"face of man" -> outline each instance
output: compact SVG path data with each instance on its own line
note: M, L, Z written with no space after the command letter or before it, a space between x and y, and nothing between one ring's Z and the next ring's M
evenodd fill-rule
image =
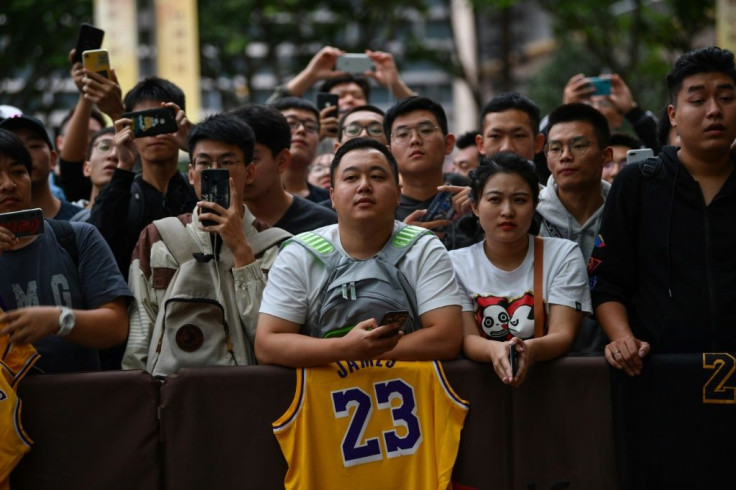
M678 94L676 106L669 105L668 110L671 123L679 134L682 151L703 158L707 158L713 155L717 157L728 152L736 136L736 86L733 79L725 74L717 72L696 74L686 77Z
M253 180L254 169L250 162L245 162L243 152L238 146L211 140L201 140L196 143L192 153L192 162L189 167L189 180L199 198L201 198L201 174L204 169L215 168L225 169L229 171L229 175L234 181L238 201L242 203L246 185ZM230 195L231 203L236 197Z
M633 148L620 145L612 145L612 160L604 165L601 179L611 183L615 177L626 164L627 162L627 151Z
M48 179L49 174L53 169L56 163L57 157L57 153L50 149L44 138L32 129L24 128L18 128L11 130L15 135L19 137L31 155L32 163L32 167L31 180L34 186L39 185L43 185Z
M357 137L367 137L372 138L386 145L387 141L383 129L383 123L384 117L372 111L357 111L346 116L343 122L342 144L348 140Z
M31 178L25 166L22 162L16 160L7 155L0 154L0 213L24 210L31 208Z
M330 191L333 206L338 215L339 223L344 223L374 221L392 222L399 200L400 186L396 184L393 172L385 156L378 150L367 148L353 150L344 155L335 171L334 184Z
M173 134L162 134L158 135L135 138L134 143L143 162L157 163L158 162L167 163L178 160L179 148ZM161 101L151 100L144 100L132 107L132 112L161 108Z
M255 145L252 165L254 174L252 180L246 183L245 192L245 201L261 199L267 199L270 194L276 192L284 192L281 180L281 175L288 166L290 161L290 153L288 149L284 149L277 155L273 155L271 149L264 145L257 143Z
M338 96L338 106L339 112L344 112L355 107L365 105L368 103L363 89L356 82L351 82L333 86L328 93L337 94Z
M579 121L556 124L550 128L548 139L547 154L548 167L559 189L566 192L581 190L589 190L593 187L600 188L602 169L606 163L611 161L612 155L611 147L601 148L591 124Z
M458 174L468 176L469 172L479 166L480 156L476 147L472 145L458 150L453 160L453 171Z
M290 149L292 157L291 164L295 167L304 169L309 165L316 155L316 150L319 139L319 131L318 120L312 111L294 108L290 108L281 111L287 120L291 128L291 145Z
M392 122L390 149L397 161L400 172L404 179L413 175L419 175L434 171L441 171L445 156L451 153L454 147L455 139L452 134L444 135L435 116L431 111L422 109L413 111L399 116Z
M118 163L116 147L114 143L114 135L111 133L98 136L93 145L89 160L85 162L83 171L85 176L89 178L94 186L98 187L102 187L110 182L114 171Z
M510 109L500 112L493 112L485 115L481 135L476 138L476 146L481 155L492 156L500 152L509 151L529 160L533 160L535 154L542 150L544 142L544 135L538 133L533 127L529 116L526 112L516 109Z

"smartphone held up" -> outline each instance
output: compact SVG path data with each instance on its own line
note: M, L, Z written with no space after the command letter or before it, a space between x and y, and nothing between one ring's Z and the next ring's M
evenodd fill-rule
M218 204L224 208L228 208L230 204L229 170L224 169L206 169L201 171L201 196L203 201L212 202ZM216 224L213 220L205 220L201 222L203 226L211 226ZM205 212L219 214L208 208L202 207L201 212Z

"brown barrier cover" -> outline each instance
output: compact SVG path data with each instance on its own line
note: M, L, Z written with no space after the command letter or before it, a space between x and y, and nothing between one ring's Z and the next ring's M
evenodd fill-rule
M602 490L619 488L616 472L609 375L609 369L603 357L570 358L554 362L540 363L532 366L523 385L513 391L510 423L513 429L512 445L513 449L513 485L509 488L529 490L580 488Z
M154 490L160 488L160 475L161 461L158 426L156 415L160 383L146 373L139 371L30 376L21 382L19 392L22 403L22 423L35 444L12 474L11 485L12 490L57 490L61 489L108 490Z
M287 466L271 428L271 423L287 409L293 397L295 386L295 370L268 366L251 366L196 369L182 369L178 375L169 376L161 391L161 420L165 450L164 474L165 488L178 490L227 489L272 489L283 488L283 481Z

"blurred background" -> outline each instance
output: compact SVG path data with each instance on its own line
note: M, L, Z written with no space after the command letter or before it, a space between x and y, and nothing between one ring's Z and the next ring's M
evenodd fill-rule
M276 84L283 83L299 72L323 45L332 45L353 53L371 49L392 52L405 82L415 91L439 101L446 109L455 133L475 129L479 107L500 91L517 90L532 97L545 113L561 103L564 85L573 74L619 73L627 82L640 106L656 112L666 104L664 77L677 56L693 48L714 44L734 50L736 38L736 0L404 0L400 2L383 0L220 0L216 1L172 0L2 0L0 10L0 104L9 104L38 116L54 128L79 97L69 74L68 52L74 47L81 22L91 23L107 31L103 46L109 53L124 94L139 78L155 74L172 80L186 91L189 118L196 121L207 115L248 103L265 101ZM391 94L376 86L371 101L384 109L394 102Z

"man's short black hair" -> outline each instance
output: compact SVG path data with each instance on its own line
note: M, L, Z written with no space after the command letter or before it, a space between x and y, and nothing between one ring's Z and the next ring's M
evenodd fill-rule
M273 107L282 112L289 109L297 109L312 112L319 123L320 117L319 111L315 104L303 98L290 96L278 99L272 104Z
M255 142L255 137L252 129L244 121L232 114L216 114L195 125L189 132L188 141L188 151L191 159L194 159L193 151L198 142L204 140L210 140L237 146L242 150L245 160L246 166L252 162Z
M702 73L719 72L729 76L736 84L736 69L734 63L734 55L731 51L714 46L710 46L688 52L679 57L671 70L666 77L670 103L675 105L684 79L692 75Z
M145 101L150 100L164 102L174 102L181 110L186 110L185 105L185 94L177 85L163 78L152 76L144 79L139 82L125 95L124 102L125 110L129 112L137 105Z
M277 155L282 151L290 148L291 142L291 131L288 122L282 113L274 107L266 105L251 105L235 109L232 114L247 123L253 131L255 136L255 142L269 148L273 156Z
M610 145L610 130L608 122L604 115L596 109L590 105L582 103L570 103L559 106L550 113L548 119L548 134L556 124L572 122L584 122L588 123L592 126L597 139L598 146L602 149Z
M398 184L399 180L398 166L395 158L385 145L372 138L362 137L357 137L349 140L339 147L335 154L330 168L331 172L330 183L334 188L336 170L345 154L351 151L373 149L380 151L385 156L392 171L395 183Z
M633 149L638 149L642 147L642 142L634 137L627 134L621 133L614 133L610 135L609 145L614 146L622 146Z
M32 169L32 160L29 152L20 138L10 131L0 128L0 155L4 155L24 164L24 165L30 175Z
M402 115L419 110L426 110L434 114L441 129L443 135L448 135L448 127L447 118L444 110L440 104L426 97L417 95L407 97L399 101L389 108L384 119L384 132L388 141L390 141L391 131L391 127L395 119Z
M372 112L379 115L383 118L385 117L385 112L379 108L372 105L364 105L351 108L341 115L338 123L337 138L338 142L342 142L342 134L344 126L344 122L347 116L356 112Z
M93 148L95 144L100 137L104 135L109 134L114 136L115 132L114 127L105 127L93 133L89 140L89 143L87 148L86 157L88 161L91 156Z
M515 109L526 113L529 117L532 128L533 135L536 136L539 132L539 127L541 118L540 114L540 110L536 103L526 96L516 92L506 92L498 94L494 97L483 107L480 117L480 126L483 131L486 114L503 112L508 110Z
M461 150L471 146L476 147L476 136L480 135L480 131L471 131L464 133L457 138L456 143L456 147Z
M321 92L330 92L330 90L336 86L344 84L353 83L359 85L363 92L366 102L369 101L370 95L370 84L367 78L365 76L349 74L350 73L326 80L319 86L318 91Z

